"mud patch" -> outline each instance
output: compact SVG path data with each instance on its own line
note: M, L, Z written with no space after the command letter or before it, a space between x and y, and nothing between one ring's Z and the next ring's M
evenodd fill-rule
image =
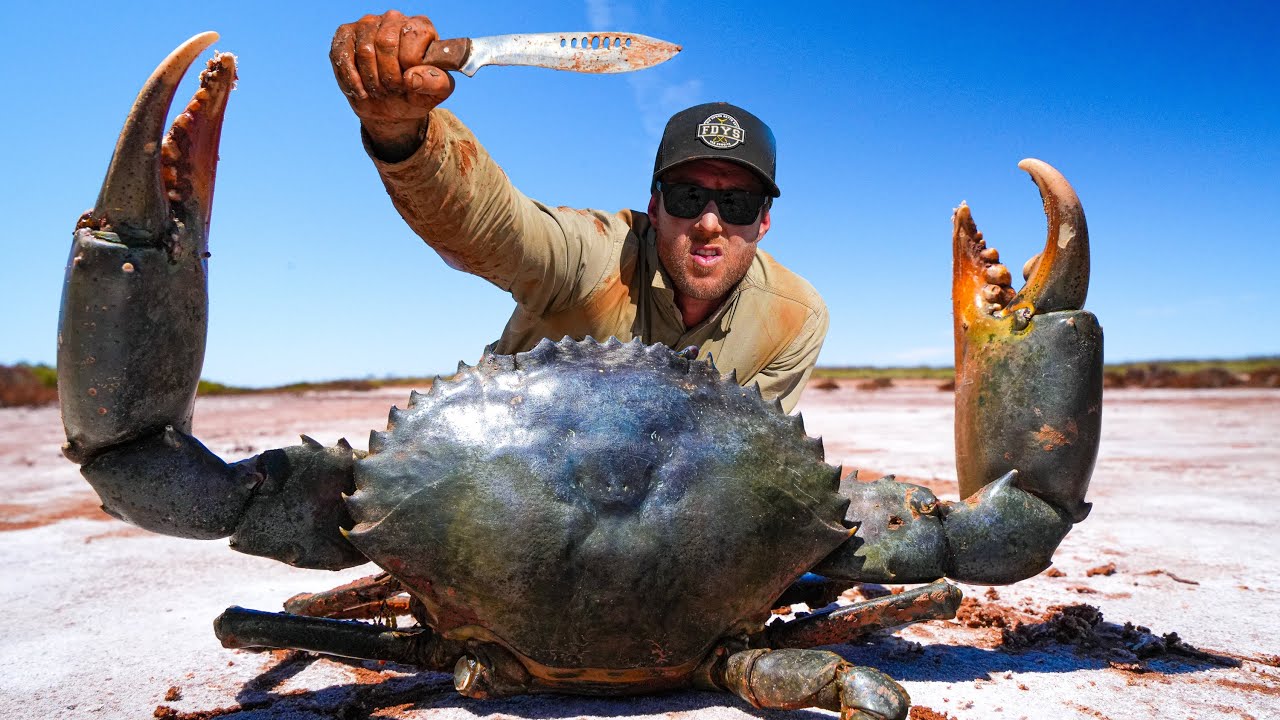
M1204 651L1185 643L1174 631L1157 637L1148 627L1128 622L1121 625L1105 621L1099 608L1087 604L1055 605L1043 610L1031 607L1017 608L993 602L984 602L966 596L957 611L956 621L967 628L996 630L979 643L991 649L1024 652L1056 646L1069 646L1079 655L1100 660L1115 668L1138 673L1151 672L1150 661L1168 660L1212 666L1238 667L1242 662L1229 656Z
M1022 651L1055 644L1071 646L1080 654L1106 661L1113 667L1134 672L1150 672L1149 660L1167 659L1219 666L1238 667L1239 661L1204 651L1187 644L1174 631L1157 637L1149 628L1129 622L1119 625L1104 621L1103 615L1097 607L1085 604L1051 606L1043 613L1041 621L1036 623L1020 623L1002 630L1001 646L1008 649Z

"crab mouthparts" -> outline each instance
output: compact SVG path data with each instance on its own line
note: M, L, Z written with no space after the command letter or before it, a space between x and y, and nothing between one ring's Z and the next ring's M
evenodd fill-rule
M203 237L208 231L219 143L226 103L236 78L234 55L219 52L200 75L200 88L165 136L165 121L179 82L192 63L219 38L213 31L194 36L171 53L156 69L140 92L122 130L96 204L81 224L92 229L115 232L128 245L164 245L170 225L178 220Z

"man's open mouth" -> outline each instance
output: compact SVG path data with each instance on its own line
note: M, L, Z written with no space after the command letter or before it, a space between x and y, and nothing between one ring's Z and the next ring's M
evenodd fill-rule
M719 262L722 256L719 248L705 247L693 249L691 253L693 260L698 266L709 267Z

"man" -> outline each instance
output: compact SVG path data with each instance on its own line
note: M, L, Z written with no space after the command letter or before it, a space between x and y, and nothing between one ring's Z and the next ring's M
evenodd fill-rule
M549 207L520 195L466 127L452 114L438 107L455 87L448 72L419 64L437 34L429 19L391 11L337 28L330 53L336 79L361 122L364 140L393 202L404 219L449 265L485 278L510 293L518 304L495 349L502 354L527 350L544 337L639 339L678 348L697 345L700 357L712 356L721 372L735 371L742 385L758 384L765 397L779 398L787 412L793 409L815 363L829 323L826 307L811 285L756 248L771 227L770 204L780 193L775 181L775 149L772 131L754 115L726 103L703 104L676 114L667 125L656 159L648 211L608 213Z

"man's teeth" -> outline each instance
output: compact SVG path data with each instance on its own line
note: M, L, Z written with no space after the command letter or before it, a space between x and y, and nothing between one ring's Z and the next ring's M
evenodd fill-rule
M719 254L718 250L713 249L709 248L704 248L702 249L694 250L694 254L706 257L718 256Z

